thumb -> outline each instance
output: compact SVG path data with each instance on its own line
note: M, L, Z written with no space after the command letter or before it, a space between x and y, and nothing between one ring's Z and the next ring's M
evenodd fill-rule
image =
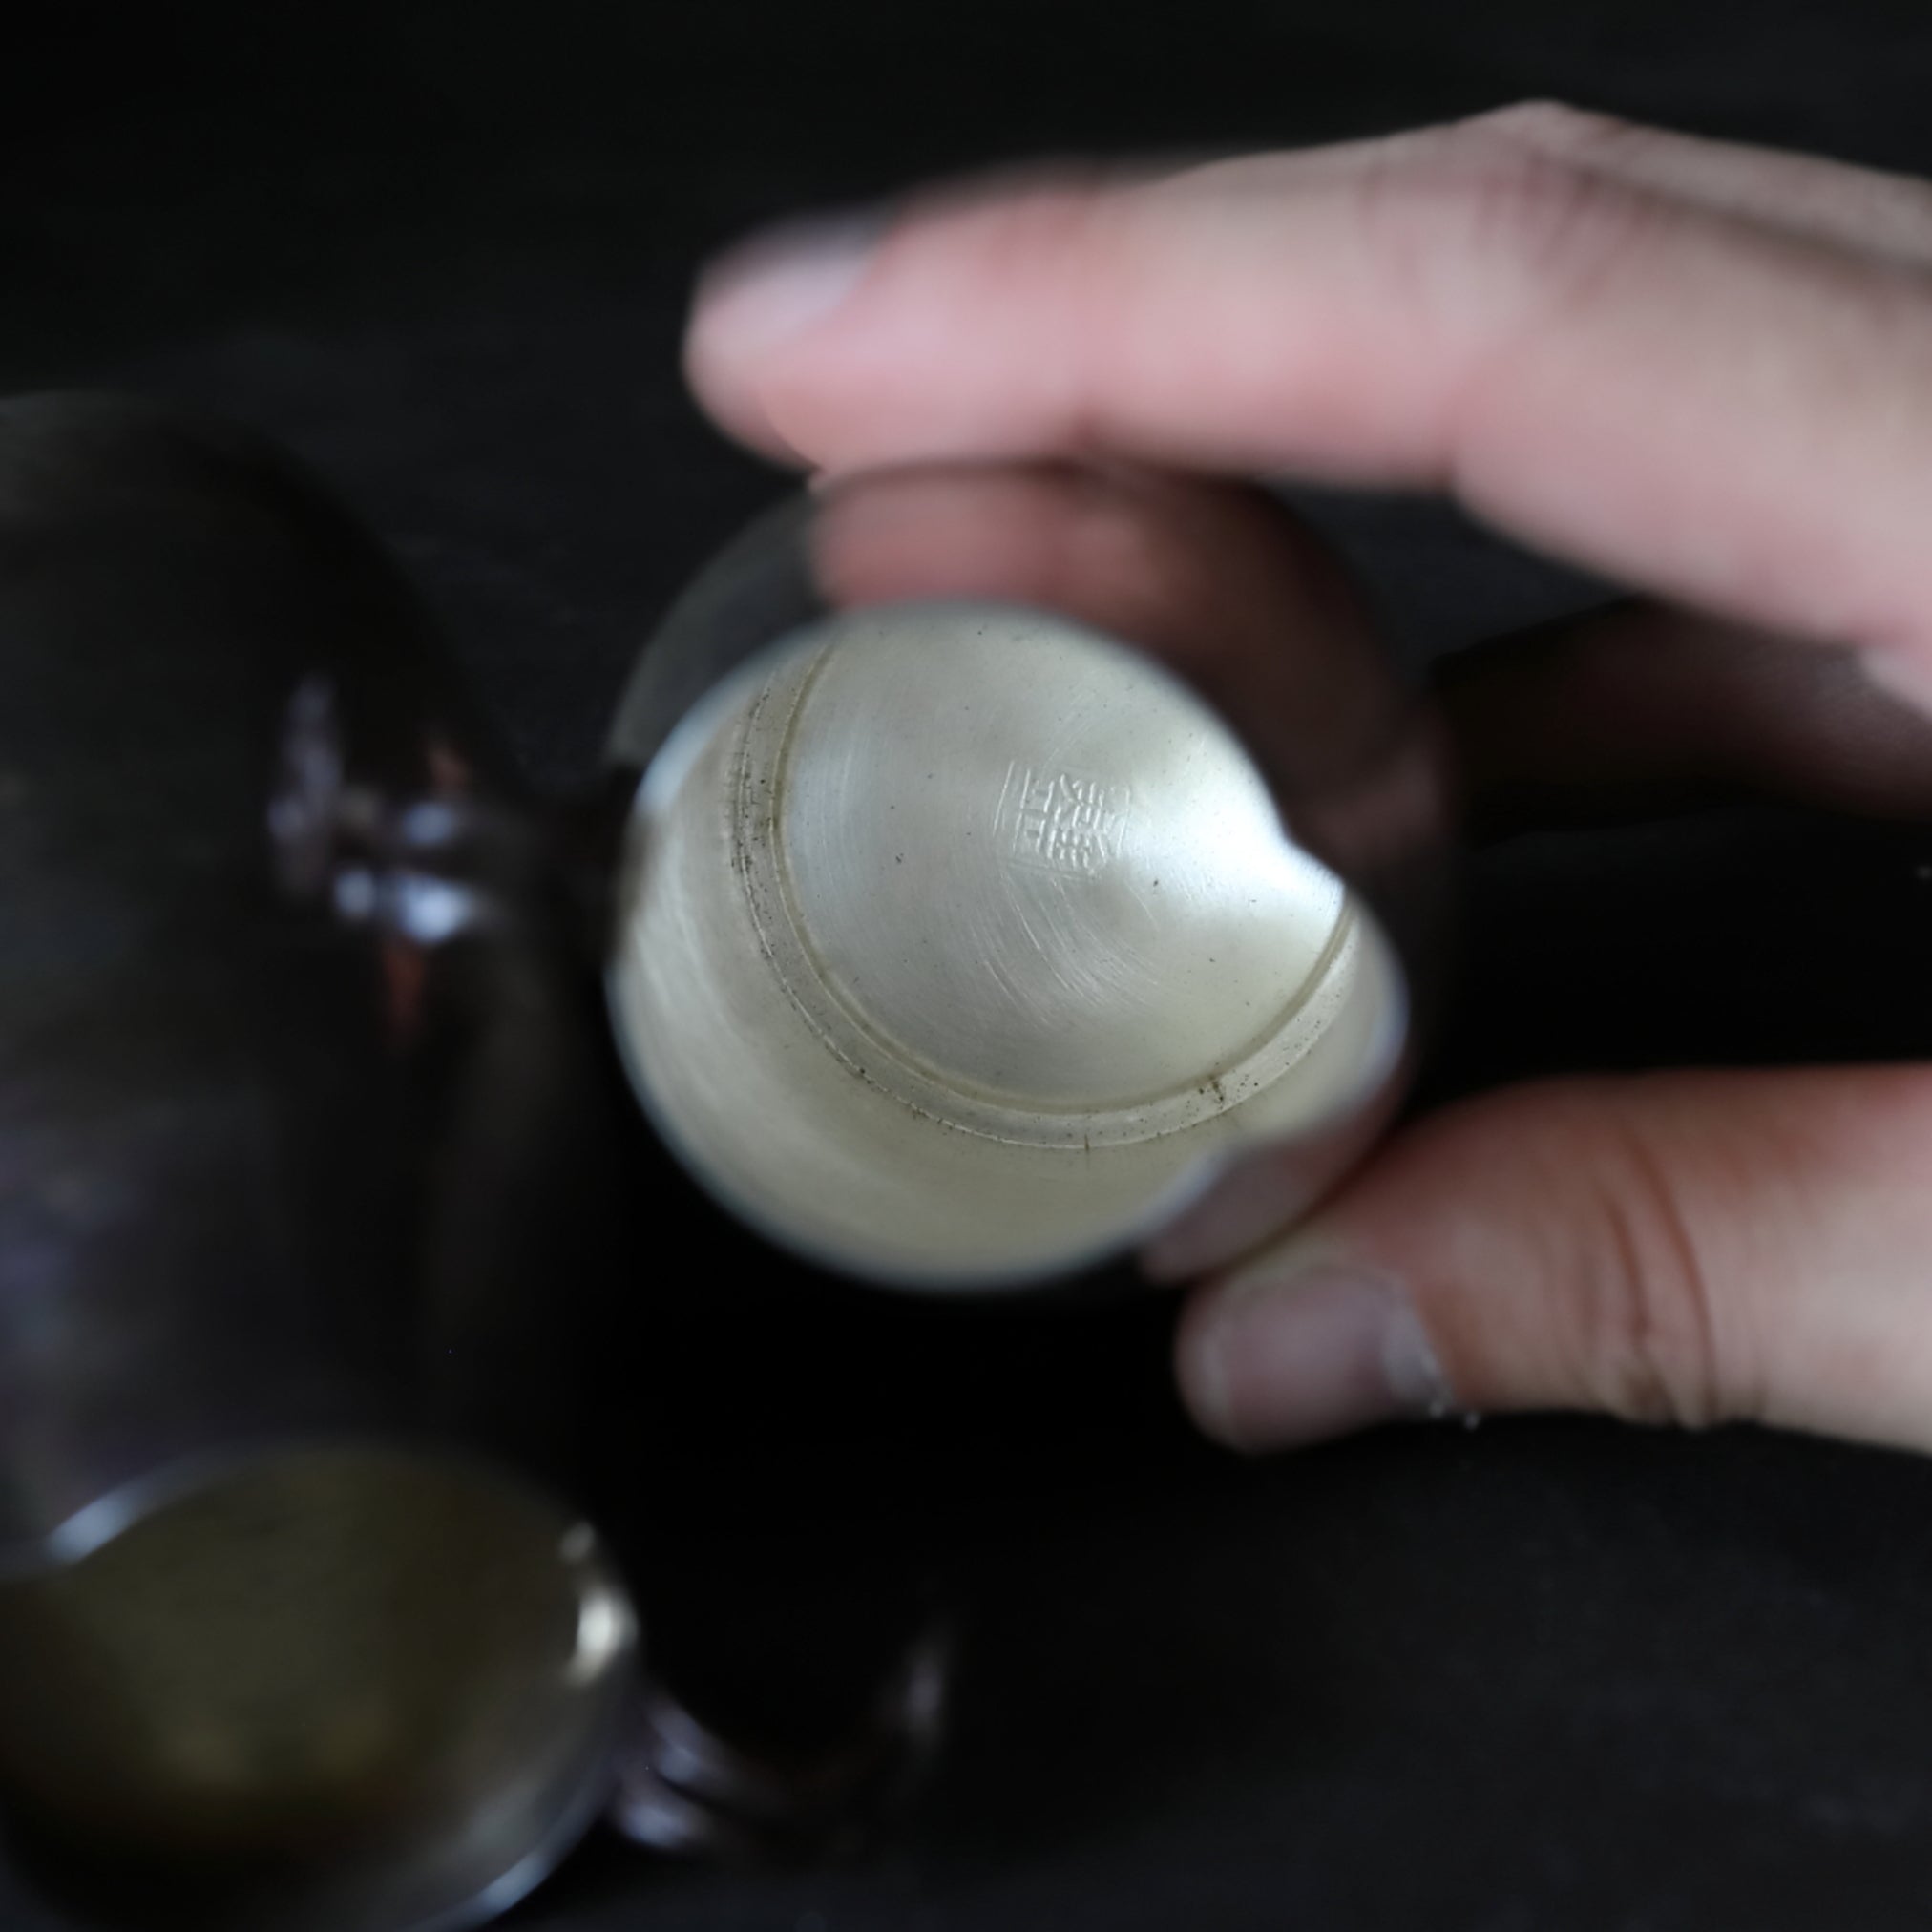
M1466 1411L1574 1408L1693 1426L1748 1418L1932 1450L1932 1069L1685 1074L1567 1082L1514 1089L1443 1111L1399 1137L1309 1225L1195 1292L1177 1335L1177 1370L1187 1405L1206 1431L1244 1450L1300 1444L1398 1417Z

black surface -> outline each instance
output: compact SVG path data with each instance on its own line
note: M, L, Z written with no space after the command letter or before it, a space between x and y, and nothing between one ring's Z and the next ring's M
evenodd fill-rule
M1397 1433L1269 1465L1239 1465L1189 1441L1165 1383L1166 1307L951 1322L765 1271L735 1290L646 1263L608 1359L625 1427L652 1446L642 1560L693 1580L663 1619L769 1634L772 1601L839 1604L838 1551L855 1601L934 1561L954 1578L963 1630L961 1726L941 1784L899 1841L832 1873L687 1872L597 1844L518 1917L543 1932L1078 1932L1083 1927L1595 1929L1922 1927L1932 1914L1931 1468L1902 1458L1736 1431L1694 1441L1557 1420ZM1378 0L1354 5L982 6L958 13L882 7L511 6L157 9L120 25L76 10L48 47L0 67L0 386L114 384L224 409L288 439L376 523L442 612L488 705L537 784L562 789L586 770L637 642L703 554L778 486L704 430L679 392L673 355L689 272L702 252L752 220L1003 154L1320 139L1551 93L1635 115L1932 172L1932 19L1921 7ZM1494 852L1477 868L1471 958L1437 1092L1545 1068L1906 1053L1928 1045L1932 835L1762 812ZM1587 599L1590 589L1414 506L1320 506L1362 560L1414 657ZM0 1923L45 1932L52 1918L0 1890ZM739 1573L776 1580L764 1605L722 1587ZM660 1176L646 1211L697 1212Z

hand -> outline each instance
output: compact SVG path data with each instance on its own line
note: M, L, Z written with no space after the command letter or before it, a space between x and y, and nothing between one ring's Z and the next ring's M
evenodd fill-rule
M1469 658L1446 690L1480 804L1584 810L1723 781L1771 787L1856 809L1932 810L1932 186L1534 107L1396 139L1132 178L1046 178L914 200L885 223L799 229L750 246L706 280L688 340L691 380L719 422L764 451L825 469L948 456L1072 454L1443 491L1512 535L1672 600ZM1162 1278L1201 1276L1176 1342L1183 1392L1205 1428L1244 1448L1302 1441L1409 1413L1577 1406L1695 1424L1739 1417L1932 1448L1932 1068L1905 1067L1566 1081L1509 1090L1441 1111L1401 1135L1305 1226L1285 1234L1264 1165L1234 1177L1146 1256Z

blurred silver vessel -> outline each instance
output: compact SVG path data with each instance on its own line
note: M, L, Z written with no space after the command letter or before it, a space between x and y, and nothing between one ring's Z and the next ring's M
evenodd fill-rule
M20 1849L109 1919L244 1932L420 1932L481 1922L531 1888L604 1805L635 1670L636 1622L625 1585L546 1464L569 1390L566 1239L580 1208L536 1155L577 1144L581 1055L553 942L488 911L522 896L528 842L482 835L498 808L418 604L382 552L285 458L243 433L125 399L48 395L0 403L0 1793Z

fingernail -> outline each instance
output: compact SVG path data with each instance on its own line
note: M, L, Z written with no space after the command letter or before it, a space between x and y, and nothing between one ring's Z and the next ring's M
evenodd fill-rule
M1284 1263L1278 1258L1231 1279L1187 1320L1178 1368L1189 1407L1205 1430L1233 1447L1250 1451L1304 1445L1387 1421L1444 1416L1453 1408L1450 1393L1436 1354L1404 1289L1393 1276L1322 1260Z
M1932 666L1916 654L1868 649L1859 655L1861 665L1870 681L1887 693L1922 712L1932 712Z
M770 231L745 243L710 271L700 298L697 330L706 354L735 359L758 357L780 347L833 314L860 281L872 257L885 222L879 215L861 213L798 221Z

